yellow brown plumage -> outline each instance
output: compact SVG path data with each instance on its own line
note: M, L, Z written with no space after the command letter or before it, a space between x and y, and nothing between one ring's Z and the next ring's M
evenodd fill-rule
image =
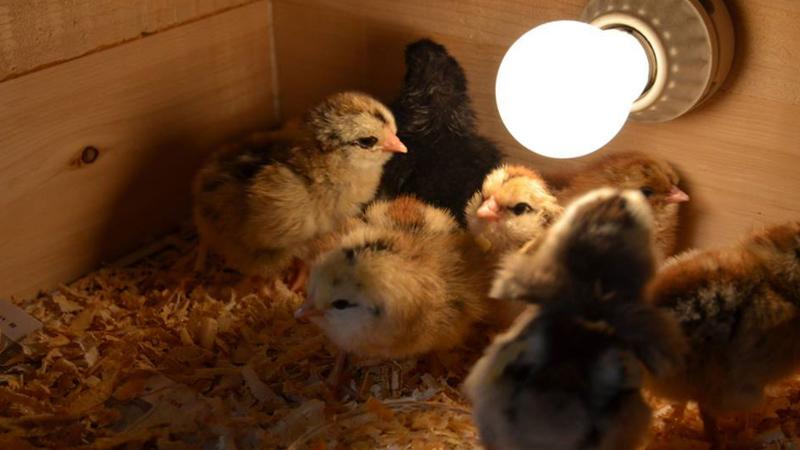
M485 179L480 190L473 195L466 208L465 213L469 230L478 242L496 259L504 253L518 249L526 242L539 236L561 213L563 209L538 173L526 167L517 165L504 165L490 172Z
M344 235L336 248L322 255L312 266L308 300L298 311L298 317L310 317L341 349L361 356L383 358L399 358L450 349L461 344L473 327L486 316L488 309L485 294L487 281L476 273L480 268L470 263L462 245L469 240L449 213L410 198L402 198L394 201L374 203L365 213L365 222Z
M227 264L247 274L274 275L285 269L293 258L305 258L307 243L321 235L335 230L347 219L359 213L363 205L374 196L381 174L383 164L388 160L390 152L405 152L405 148L396 136L396 127L392 114L383 104L364 94L347 92L331 96L309 111L301 121L276 132L256 133L226 146L212 156L198 174L193 185L194 203L194 216L202 244L225 258Z

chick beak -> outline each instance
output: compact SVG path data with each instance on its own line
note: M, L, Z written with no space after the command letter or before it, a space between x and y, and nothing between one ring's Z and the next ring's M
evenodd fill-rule
M499 219L499 206L493 196L491 196L483 202L477 211L476 215L480 218L490 221L495 221Z
M666 203L678 203L687 202L691 199L686 193L676 186L674 184L666 197Z
M300 306L294 313L295 319L301 322L306 323L313 317L319 317L324 315L324 312L316 307L313 302L309 299Z
M407 148L399 139L394 133L388 132L385 140L383 146L383 151L386 152L407 153Z

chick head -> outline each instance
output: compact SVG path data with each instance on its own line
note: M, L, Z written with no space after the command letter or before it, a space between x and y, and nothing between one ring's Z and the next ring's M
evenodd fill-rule
M689 196L677 186L680 180L678 175L668 163L660 160L651 158L641 153L633 152L614 155L602 160L598 163L602 168L602 175L609 185L621 189L628 189L639 190L647 199L653 208L660 208L689 201Z
M393 114L385 105L368 95L356 92L343 92L328 97L308 112L305 121L320 149L326 153L337 152L337 155L357 164L367 165L386 162L392 153L406 153L407 149L397 136L397 128Z
M463 69L455 58L449 54L445 47L429 39L423 39L408 45L405 52L405 61L406 71L402 91L393 107L403 123L403 133L412 137L424 138L428 140L438 140L443 136L459 135L470 136L475 127L475 116L470 106L470 100L467 91L467 80Z
M445 295L442 283L424 267L425 262L417 245L402 234L365 226L346 235L338 248L322 255L312 267L308 287L308 299L294 315L299 318L308 317L338 346L348 352L367 357L398 358L418 353L417 335L424 334L424 323L431 299Z
M533 247L532 253L519 252L505 257L490 294L494 298L521 299L537 302L552 300L551 296L564 294L566 286L594 291L596 295L619 295L625 297L638 296L654 270L653 216L644 195L634 190L622 191L610 188L600 188L583 195L569 205L559 219Z
M618 324L601 313L555 308L559 311L544 310L535 319L522 316L523 326L517 322L507 334L499 337L473 369L465 382L465 390L474 403L474 414L481 438L489 448L506 449L607 449L636 448L645 436L651 414L640 393L645 367L625 337L618 334Z
M527 241L537 238L561 213L562 209L542 178L535 172L522 166L502 166L489 173L483 183L481 190L473 195L466 208L468 228L477 241L486 248L500 253L517 249Z

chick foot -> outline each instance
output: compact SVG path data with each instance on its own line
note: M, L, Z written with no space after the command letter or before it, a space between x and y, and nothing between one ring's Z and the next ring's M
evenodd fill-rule
M302 260L296 257L292 262L292 266L288 277L287 278L286 283L291 292L300 292L304 290L310 274L310 266Z
M348 365L347 353L340 350L335 360L334 365L325 383L333 398L342 398L349 394L352 398L356 399L360 398L359 392L348 385L348 377L346 376L346 368Z
M347 362L347 353L343 351L339 351L338 353L331 372L328 377L327 382L328 386L337 387L341 385L343 381L342 375L344 371L344 368Z

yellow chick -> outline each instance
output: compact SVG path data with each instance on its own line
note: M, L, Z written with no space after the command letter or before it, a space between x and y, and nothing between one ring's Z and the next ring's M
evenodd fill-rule
M347 219L360 213L362 206L373 198L380 180L382 168L393 152L406 153L406 148L396 136L397 129L391 112L381 103L369 96L354 91L331 95L306 113L302 121L290 128L272 133L256 133L238 142L230 144L211 156L194 180L194 217L202 246L220 254L231 267L250 275L274 276L287 268L294 259L304 259L306 245L312 240L339 227Z
M343 236L338 247L322 255L312 266L307 300L294 315L299 318L310 318L339 347L345 351L364 357L389 359L406 357L453 348L461 344L471 329L487 312L485 297L486 281L475 274L475 270L464 255L462 244L469 239L448 213L410 198L402 198L389 202L377 202L366 211L364 224Z
M535 246L509 260L494 284L493 293L501 298L523 298L538 304L527 309L507 332L499 336L473 368L465 383L465 391L473 402L473 414L486 448L492 450L632 450L644 443L652 412L642 398L641 389L646 371L662 373L679 359L683 346L677 326L668 315L643 302L643 290L653 269L652 218L644 197L638 192L603 189L588 194L572 203ZM618 277L616 271L634 268L632 277ZM616 246L629 240L632 245Z
M800 221L770 228L755 234L734 248L689 252L668 262L648 288L651 302L676 316L692 350L675 370L654 380L653 392L678 401L697 401L706 433L714 448L725 447L716 424L718 415L728 412L755 408L761 402L765 385L790 375L800 369Z
M473 195L466 208L465 213L469 230L475 238L479 245L489 253L497 257L506 252L519 249L524 243L536 238L560 215L563 209L537 172L522 166L506 165L498 168L489 173L483 182L481 190Z
M674 169L664 161L653 158L640 152L623 152L603 158L574 174L562 174L560 182L561 186L556 195L562 203L566 204L571 200L591 190L605 186L620 189L630 189L639 190L647 199L652 209L655 222L655 239L658 252L656 256L659 261L675 253L677 244L680 204L689 201L689 196L678 187L680 180Z

